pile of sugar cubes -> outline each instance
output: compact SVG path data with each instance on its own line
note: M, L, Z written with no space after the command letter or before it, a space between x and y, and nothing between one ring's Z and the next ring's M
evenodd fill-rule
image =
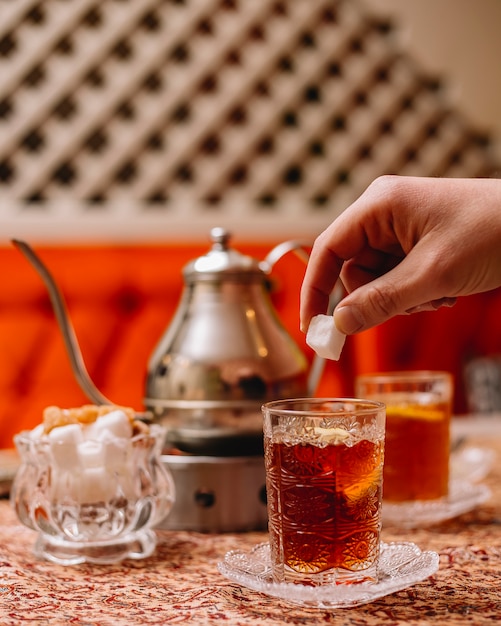
M46 442L50 456L52 497L58 499L70 496L77 502L83 503L106 501L115 495L115 481L111 479L114 474L126 479L120 483L127 485L128 475L132 475L133 469L131 465L133 459L131 440L135 435L149 432L149 426L135 419L135 415L132 409L113 406L85 405L77 408L63 409L53 406L44 409L43 423L31 431L30 439Z

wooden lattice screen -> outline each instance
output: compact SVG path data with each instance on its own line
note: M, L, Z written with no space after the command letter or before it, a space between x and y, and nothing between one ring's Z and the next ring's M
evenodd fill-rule
M439 176L492 176L498 171L489 137L473 128L453 106L441 81L424 74L397 44L391 22L372 14L361 1L347 0L18 0L0 4L0 223L20 232L32 225L54 232L119 232L123 219L130 237L169 236L184 232L194 237L210 224L239 224L263 236L286 231L315 234L382 172Z

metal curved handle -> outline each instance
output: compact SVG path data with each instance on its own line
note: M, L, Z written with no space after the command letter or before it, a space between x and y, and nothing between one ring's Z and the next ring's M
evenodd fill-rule
M311 244L295 240L289 240L279 244L272 249L261 264L263 271L269 273L277 261L290 252L294 252L306 265L309 260L309 254L305 248L311 248ZM308 395L314 395L319 383L325 367L325 359L315 354L310 370L307 383ZM344 292L344 287L339 279L335 285L330 295L327 314L331 315L337 305L342 299Z
M261 263L261 267L265 272L269 273L275 264L284 256L289 252L293 252L307 265L309 258L309 254L306 250L306 248L311 248L311 244L294 240L289 240L279 244L272 249Z
M40 275L49 293L54 312L62 333L65 345L73 372L80 387L86 396L97 405L108 404L115 404L101 393L92 380L86 368L76 336L68 315L64 299L49 270L29 245L24 241L13 239L12 242L15 247L20 250Z

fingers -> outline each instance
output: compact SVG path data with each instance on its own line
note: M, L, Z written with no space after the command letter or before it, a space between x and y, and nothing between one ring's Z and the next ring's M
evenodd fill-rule
M371 262L368 258L368 231L374 230L395 243L395 235L391 226L392 222L390 218L391 206L387 201L387 190L397 181L392 177L384 177L376 181L317 238L313 247L301 289L300 308L301 330L306 333L310 320L314 315L326 313L330 294L340 274L344 262L350 260L359 261L362 270L371 266ZM354 285L367 282L363 276L356 276L355 272L346 275L353 277ZM371 215L380 204L383 213L371 218ZM345 285L350 292L352 286Z
M321 246L317 240L312 250L303 282L301 290L300 307L300 327L303 332L307 332L311 318L318 314L323 314L327 312L330 295L337 281L342 267L343 261L327 247Z
M366 249L355 258L350 259L344 263L341 272L341 278L346 290L350 293L359 287L368 283L388 272L401 262L403 257L403 253L396 255L371 249Z
M406 311L407 315L408 314L425 311L433 311L437 310L442 307L451 307L455 305L458 299L454 297L444 297L411 308Z
M312 316L326 312L330 293L339 276L349 294L337 306L334 316L337 328L347 335L370 328L395 316L454 305L456 296L469 295L501 286L501 222L499 208L501 204L501 186L498 181L485 179L451 179L400 177L383 177L378 179L320 235L314 246L301 291L301 328L305 331Z
M313 316L327 313L329 297L340 275L345 259L350 259L361 253L366 244L366 238L361 224L356 221L350 221L346 215L341 215L318 237L313 246L301 289L300 306L300 327L303 332L307 331L310 321Z
M334 315L336 325L340 331L346 334L353 334L370 328L386 321L394 316L424 310L433 310L442 306L453 306L455 298L444 295L439 277L435 278L436 274L436 264L432 254L422 254L415 249L390 271L360 286L347 296L336 308Z
M334 318L336 326L343 334L353 334L369 328L389 319L394 314L384 314L379 318L372 316L370 311L365 311L356 305L347 305L342 303L336 309L334 313ZM412 307L404 313L409 314L426 311L435 311L442 307L451 307L455 305L457 298L444 297L433 301Z

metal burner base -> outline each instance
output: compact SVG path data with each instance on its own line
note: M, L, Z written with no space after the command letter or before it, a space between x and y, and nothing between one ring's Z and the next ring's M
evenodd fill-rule
M167 518L157 525L158 529L187 530L203 532L235 532L257 530L265 530L267 526L267 517L264 460L262 456L222 457L177 455L162 455L162 461L172 473L176 489L175 503Z

